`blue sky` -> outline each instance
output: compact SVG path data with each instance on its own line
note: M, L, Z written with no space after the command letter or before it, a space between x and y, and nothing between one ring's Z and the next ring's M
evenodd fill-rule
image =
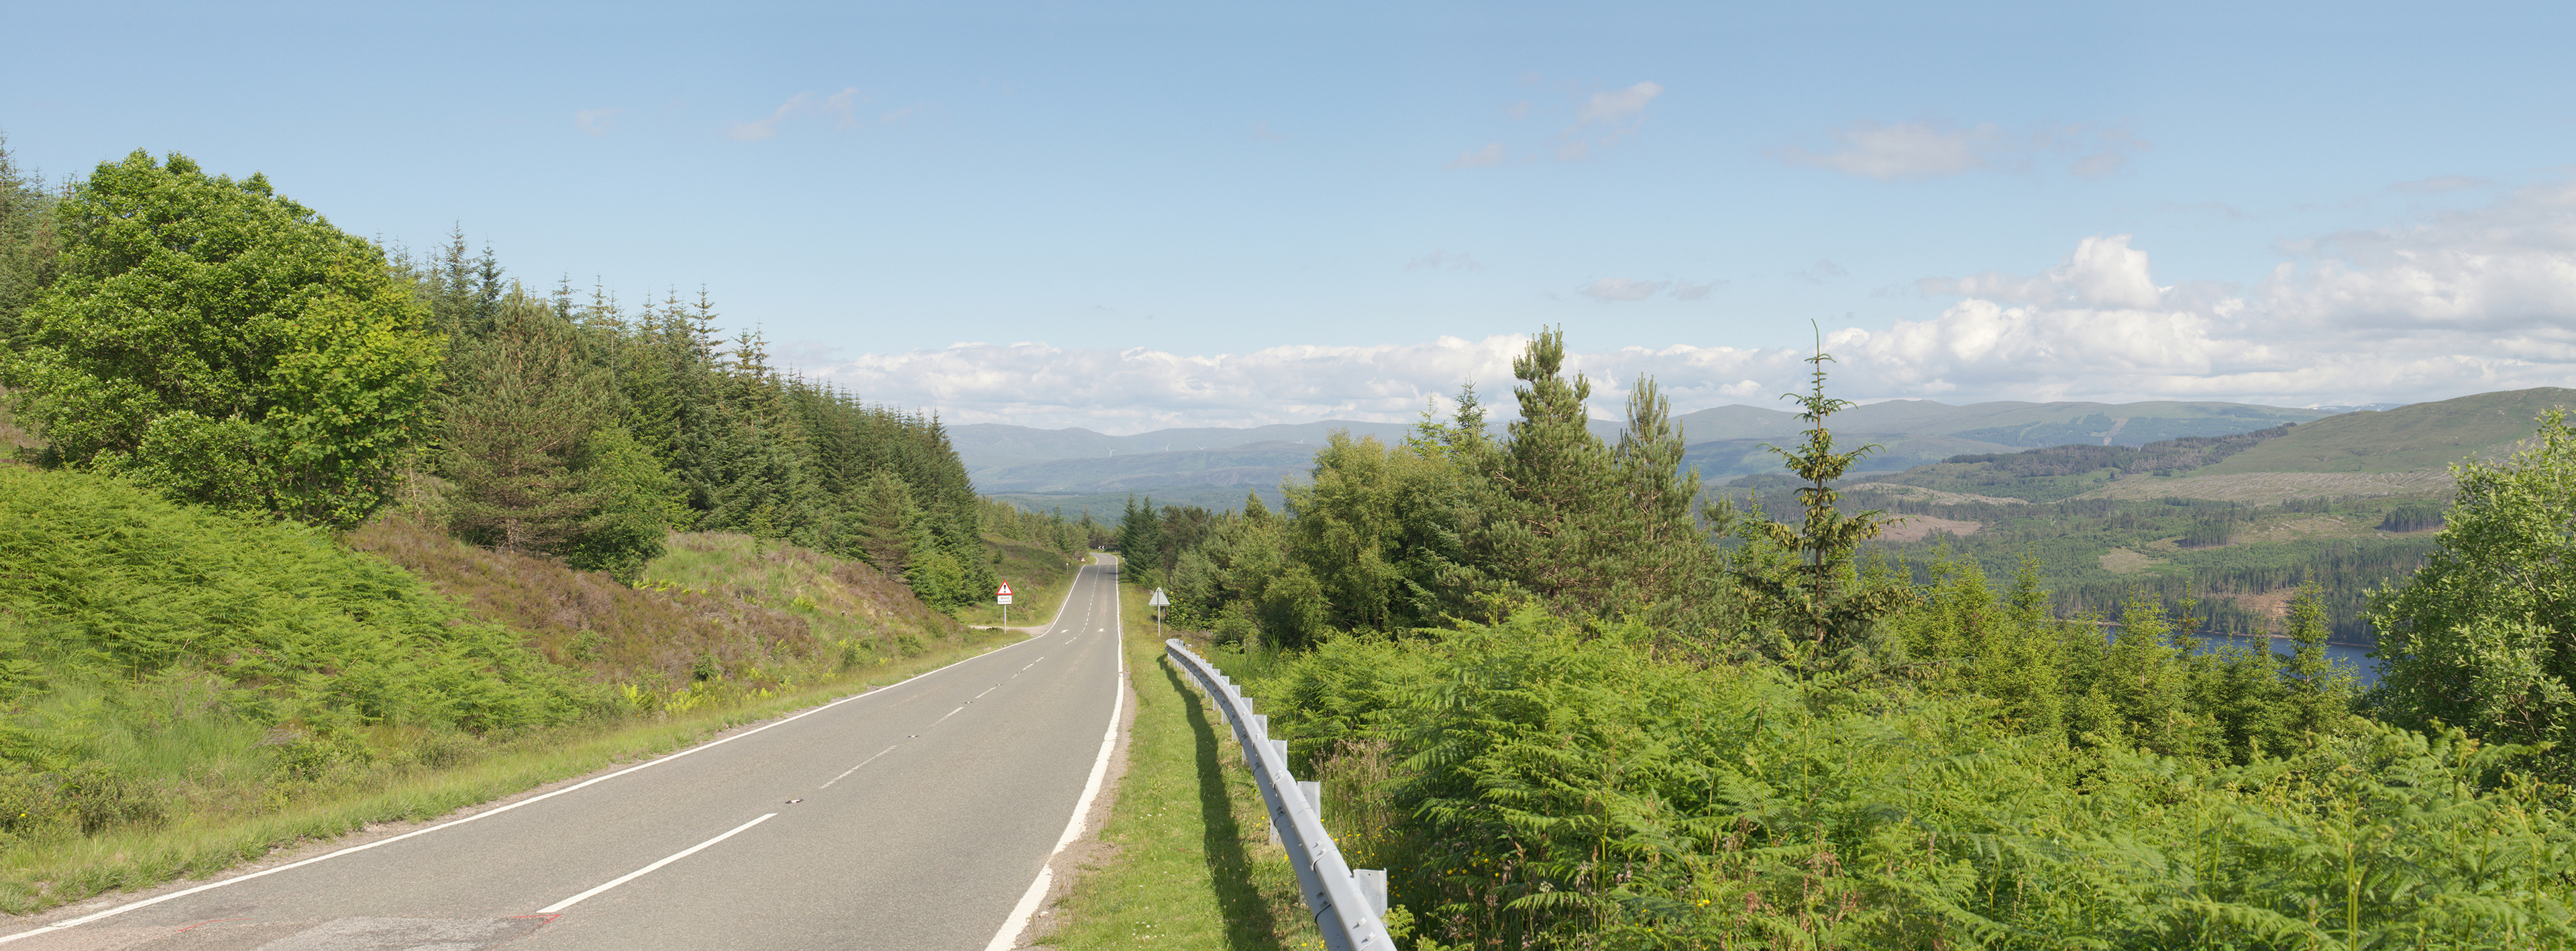
M1012 5L455 6L366 12L337 5L14 9L11 54L0 58L0 128L21 160L61 177L137 148L184 151L217 172L259 172L349 230L421 248L459 224L526 280L600 282L627 299L705 285L730 324L759 326L804 370L955 419L1132 431L1164 425L1403 417L1468 376L1499 390L1520 334L1561 324L1612 413L1628 379L1651 372L1689 409L1733 401L1772 405L1820 321L1854 397L1943 399L2236 399L2295 405L2410 400L2576 380L2576 29L2566 5L2212 4L2097 5L1037 4Z

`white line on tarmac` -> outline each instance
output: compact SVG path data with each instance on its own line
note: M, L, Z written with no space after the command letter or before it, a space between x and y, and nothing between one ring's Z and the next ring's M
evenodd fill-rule
M1113 705L1098 756L1066 828L1029 888L1022 896L984 951L1010 951L1016 945L1018 936L1026 930L1051 887L1053 860L1070 844L1081 836L1092 807L1100 793L1116 744L1126 685L1123 644L1113 637L1113 652L1118 664L1113 691Z
M642 876L722 841L774 817L776 812L759 817L703 842L540 910L536 914L550 914L560 912L584 900Z
M818 789L825 788L854 773L875 759L881 757L901 744L890 745L890 746L856 765L833 779L821 785Z
M0 937L0 945L41 934L62 930L191 895L236 884L487 818L728 743L853 701L884 695L892 689L1029 642L1023 640L912 677L904 681L856 694L754 728L569 786L437 825L343 849L307 859L124 904L76 918Z

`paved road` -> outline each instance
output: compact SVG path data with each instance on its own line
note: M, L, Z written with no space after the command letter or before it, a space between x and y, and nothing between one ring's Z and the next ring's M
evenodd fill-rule
M64 928L0 936L0 951L72 949L320 951L324 949L818 949L983 949L1003 927L1057 846L1102 758L1120 688L1115 567L1084 567L1055 626L1043 636L751 732L458 823ZM57 912L56 925L89 912Z

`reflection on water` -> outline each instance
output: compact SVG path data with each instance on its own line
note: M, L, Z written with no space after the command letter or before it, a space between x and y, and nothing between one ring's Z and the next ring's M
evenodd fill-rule
M2357 677L2363 686L2375 685L2378 674L2374 661L2367 656L2369 648L2343 644L2330 644L2326 647L2329 658L2333 663ZM2274 652L2286 658L2294 652L2293 642L2283 639L2215 634L2199 634L2205 650L2215 650L2227 647L2243 649L2267 643Z

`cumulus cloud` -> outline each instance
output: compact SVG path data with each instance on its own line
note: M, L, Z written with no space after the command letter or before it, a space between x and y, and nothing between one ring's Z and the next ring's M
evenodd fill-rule
M1882 180L1916 180L1953 176L1981 170L2027 171L2045 157L2067 157L2067 171L2084 178L2102 177L2123 170L2134 155L2153 148L2121 127L2067 125L2014 134L1992 123L1955 127L1924 121L1883 124L1865 120L1827 132L1837 145L1821 152L1793 145L1772 150L1773 156L1789 164L1827 169L1845 174Z
M2342 405L2448 398L2466 393L2576 383L2576 181L2520 188L2479 209L2440 213L2390 228L2333 233L2294 244L2272 273L2248 286L2189 280L2159 283L2148 252L2126 234L2083 237L2055 266L2032 274L1993 272L1923 282L1921 291L1958 298L1937 312L1876 327L1831 329L1824 344L1838 359L1830 387L1845 399L1934 398L1946 401L2209 399L2292 405ZM1244 425L1337 418L1401 422L1468 379L1499 396L1524 338L1498 336L1364 347L1282 346L1239 355L1185 356L1156 351L1059 349L1041 344L974 345L868 356L809 369L876 401L939 409L948 420L1131 432L1176 425ZM1733 347L1709 342L1587 351L1578 326L1567 365L1595 380L1594 417L1613 418L1636 376L1651 373L1684 411L1732 402L1778 407L1777 394L1800 388L1802 348ZM1660 293L1684 297L1687 282L1612 278L1585 287L1597 301L1630 301Z

